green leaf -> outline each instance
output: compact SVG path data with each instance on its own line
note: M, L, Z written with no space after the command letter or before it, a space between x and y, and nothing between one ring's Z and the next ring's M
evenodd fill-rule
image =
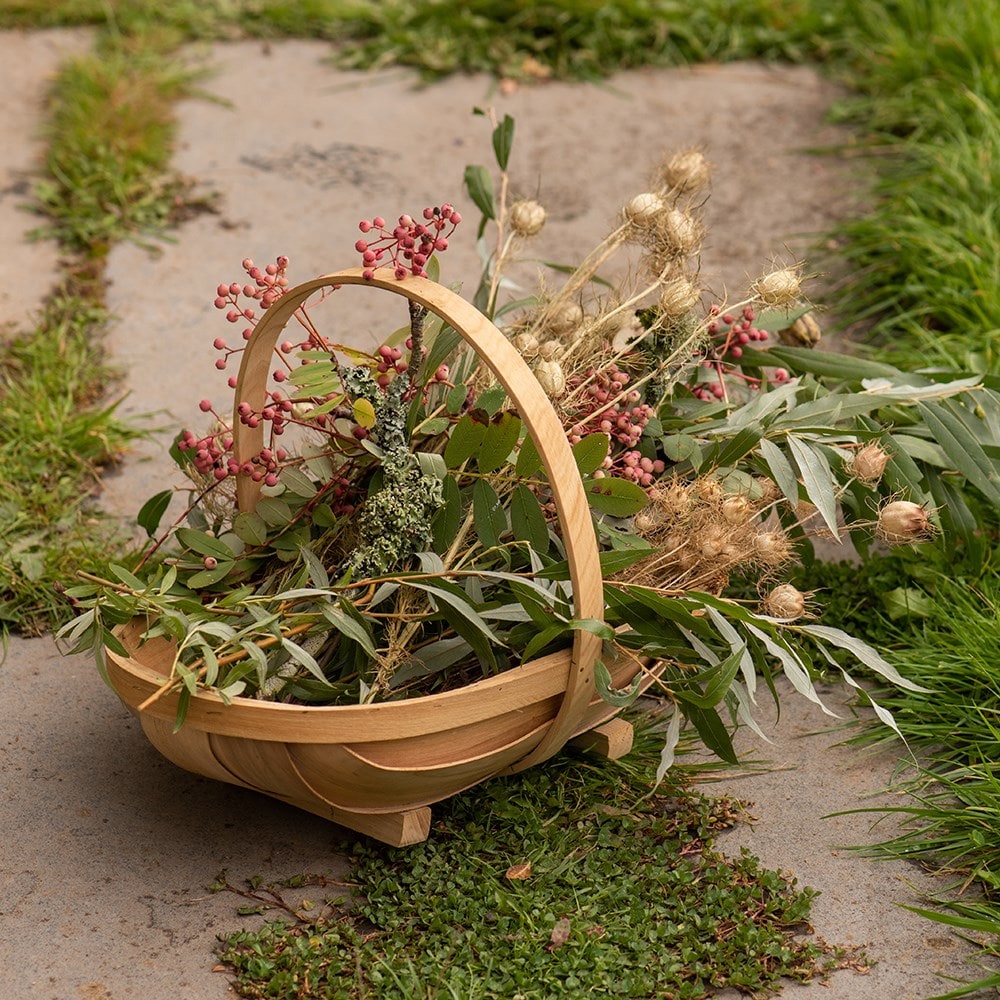
M178 702L173 729L173 733L177 733L182 728L187 716L190 703L191 693L187 687L182 687L178 696Z
M480 393L476 400L476 407L483 410L492 417L499 411L508 398L506 390L501 384L497 383Z
M642 671L638 672L628 688L622 689L616 689L612 687L612 678L608 669L601 660L597 660L594 665L594 673L595 689L603 701L615 707L625 707L634 703L641 691L643 676Z
M510 504L511 525L515 539L527 542L536 553L543 554L549 550L549 539L547 523L538 500L533 491L523 484L518 484L514 489Z
M476 165L470 165L465 168L464 177L464 182L470 197L486 219L495 219L494 191L492 178L489 172L484 167Z
M138 525L146 531L149 537L153 537L157 530L163 516L168 508L173 497L173 491L165 490L154 495L143 504L136 518Z
M942 405L921 401L917 405L928 427L955 467L974 486L996 505L1000 505L1000 476L997 464L990 459L980 444L960 419Z
M293 466L283 468L279 475L279 481L289 494L306 499L311 499L317 493L317 486L309 477L298 468Z
M509 114L505 114L503 120L494 128L492 136L492 143L498 166L501 170L506 171L513 142L514 128L514 120Z
M400 577L399 584L424 591L430 595L441 613L454 630L468 642L483 665L489 670L497 670L497 663L494 647L500 647L504 645L500 638L493 632L462 590L443 581L431 582L404 577Z
M281 648L285 650L293 661L304 667L318 680L323 684L330 685L329 681L325 676L315 658L303 647L288 637L281 637Z
M461 412L468 398L468 386L464 383L457 383L455 386L449 389L445 398L445 407L448 414L452 415L456 415Z
M287 526L292 519L292 511L288 503L276 497L263 497L257 502L256 512L270 527L280 527Z
M839 539L840 535L837 523L837 502L834 487L834 477L828 459L820 448L811 446L800 439L790 435L787 441L801 473L804 487L809 498L816 506L823 519L835 538Z
M525 646L522 655L523 662L527 662L534 658L546 648L569 633L569 625L564 622L559 622L543 629L533 636Z
M494 471L502 466L507 460L518 441L522 427L522 421L511 412L504 412L496 420L492 421L486 431L476 457L479 471L485 473Z
M921 618L926 617L932 613L935 607L934 601L923 592L915 588L907 587L898 587L881 595L882 602L890 619L895 620L912 617Z
M703 709L713 708L725 698L736 675L740 668L745 651L745 646L734 651L730 656L700 671L690 679L692 685L704 685L696 692L689 688L676 688L675 693L678 699Z
M584 483L589 505L593 511L621 518L633 516L648 505L649 497L639 485L630 481L616 477L606 477L598 479L586 479Z
M760 366L781 363L797 373L807 372L823 377L859 382L863 379L876 377L901 378L903 373L889 365L837 352L826 352L808 348L776 347L763 351L744 349L743 358L744 363Z
M695 706L687 705L683 712L695 728L706 747L723 760L732 764L739 764L729 733L717 712L713 709L703 709Z
M470 415L466 414L455 424L444 452L444 459L449 470L458 468L478 451L488 430L486 425L472 419Z
M433 544L436 552L445 553L456 537L462 521L463 509L461 494L458 484L453 476L449 475L443 480L443 503L433 518L432 525Z
M124 567L117 564L110 564L109 568L116 577L127 586L133 590L141 593L147 589L149 585L140 579Z
M790 504L794 505L799 502L799 482L792 467L792 463L785 457L785 453L772 441L762 437L760 444L760 453L771 473L771 477Z
M377 654L373 638L366 622L360 621L350 615L341 607L337 607L331 604L323 604L320 609L324 619L348 639L358 644L370 658L375 659Z
M610 446L610 440L607 435L602 432L595 432L584 437L571 447L578 470L583 475L589 475L601 467L609 452Z
M746 427L741 429L733 436L727 440L719 443L716 448L706 454L705 461L711 465L722 467L734 464L752 451L761 439L761 429L752 427Z
M520 446L515 466L515 474L521 478L532 478L542 467L542 461L534 441L530 435L526 435Z
M255 546L263 545L267 539L267 525L263 518L255 512L239 512L233 520L233 532L244 542L248 545Z
M925 688L906 679L887 661L870 646L861 640L833 627L809 624L797 625L799 630L815 638L847 650L866 666L897 686L918 693L930 693L929 689Z
M230 559L224 562L220 561L215 568L201 570L191 575L186 582L188 587L195 589L210 586L222 580L233 570L234 562Z
M678 434L661 438L661 446L662 452L667 459L673 462L682 462L694 459L699 454L700 448L698 442L692 435Z
M226 544L214 536L207 533L188 528L179 528L176 533L178 540L185 548L202 555L224 560L232 560L234 553Z
M421 423L419 429L422 434L429 436L435 436L445 432L451 426L451 421L446 417L439 417L426 420Z
M476 480L472 493L473 514L476 531L484 548L488 549L497 546L501 536L507 529L506 514L495 490L485 479Z

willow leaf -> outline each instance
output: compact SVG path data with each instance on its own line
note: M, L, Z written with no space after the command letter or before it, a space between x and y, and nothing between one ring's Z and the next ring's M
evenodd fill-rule
M815 505L835 538L839 539L840 535L837 523L837 503L834 488L834 478L828 459L820 448L811 446L800 439L789 435L788 443L802 476L802 481L808 496Z

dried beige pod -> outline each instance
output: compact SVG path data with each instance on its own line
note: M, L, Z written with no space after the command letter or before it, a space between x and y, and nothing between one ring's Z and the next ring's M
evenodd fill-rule
M637 514L633 520L634 529L641 537L647 537L654 534L660 530L668 520L663 511L656 506L651 504Z
M674 483L656 490L651 498L662 511L667 519L673 521L685 521L689 515L691 510L691 498L686 488L678 483Z
M695 480L692 486L695 496L703 502L712 504L721 503L725 496L725 492L721 484L716 478L710 476L706 476Z
M748 498L742 495L727 497L722 504L722 514L727 523L734 525L745 524L750 518L753 513L753 507Z
M549 340L540 344L538 351L539 356L546 360L555 360L563 352L563 346L559 341L553 340Z
M820 342L822 335L821 327L811 312L805 314L794 321L790 326L778 331L778 336L781 343L788 346L813 347Z
M684 315L689 312L700 299L700 289L686 277L679 276L667 280L661 285L659 301L659 308L665 315L673 317Z
M581 325L584 319L583 309L576 303L567 302L562 304L550 312L545 318L545 329L554 335L561 336L573 331Z
M641 228L649 228L656 224L657 220L664 209L664 202L657 194L650 192L635 195L624 207L624 215L628 221Z
M890 502L881 508L878 515L877 528L877 535L889 544L915 543L927 540L933 537L935 530L924 507L913 502L900 500Z
M763 531L756 534L753 539L753 551L756 559L768 566L778 566L788 561L792 555L792 546L787 536L781 531Z
M674 251L681 255L690 256L698 252L700 248L702 239L702 230L697 221L689 214L679 209L674 208L662 215L660 223L660 232L665 243Z
M680 151L672 156L663 167L662 176L666 185L679 192L691 192L705 188L709 184L711 169L709 162L702 152L692 148Z
M793 619L801 617L806 611L806 595L790 584L785 583L774 587L768 594L763 603L763 612L772 617L782 619Z
M754 283L752 290L756 298L765 305L772 307L790 306L799 301L802 293L801 275L798 269L786 267L774 270L764 275Z
M523 332L514 336L512 340L512 344L521 354L525 358L530 360L538 356L539 350L539 343L537 339L529 333Z
M708 525L696 539L696 544L702 554L709 559L715 559L721 555L727 543L727 538L723 529L717 525Z
M870 442L856 452L850 464L852 473L859 479L867 483L874 484L880 481L890 458L889 454L877 442Z
M537 235L543 229L547 216L545 208L538 202L532 199L525 199L514 202L511 206L509 212L509 223L514 233L523 237L529 237Z
M534 374L544 390L550 397L560 396L564 391L566 384L566 375L559 361L542 360L535 367Z

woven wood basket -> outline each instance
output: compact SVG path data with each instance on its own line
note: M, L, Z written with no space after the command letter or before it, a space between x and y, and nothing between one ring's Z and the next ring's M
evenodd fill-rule
M236 697L230 706L208 691L192 697L184 727L173 733L178 698L170 693L154 699L172 668L173 644L166 639L141 640L146 622L135 620L116 632L129 654L127 658L107 649L108 679L125 704L138 717L149 740L168 760L193 773L255 789L398 847L427 839L431 805L495 775L518 772L551 756L572 739L615 758L630 750L633 730L595 693L593 667L603 653L599 637L577 629L572 647L456 690L402 701L353 706L303 706ZM534 441L548 476L567 555L576 618L603 619L603 584L595 535L584 489L565 432L544 391L514 347L489 320L458 295L430 280L412 277L399 281L385 270L366 280L359 269L326 275L292 288L264 314L245 350L237 384L235 406L245 401L258 410L262 407L274 347L295 310L315 292L334 285L359 285L400 295L428 308L461 335L500 381ZM260 452L264 428L248 428L234 415L234 447L238 462ZM616 687L627 687L641 668L635 660L606 661ZM237 502L241 511L254 511L261 489L248 476L238 478Z

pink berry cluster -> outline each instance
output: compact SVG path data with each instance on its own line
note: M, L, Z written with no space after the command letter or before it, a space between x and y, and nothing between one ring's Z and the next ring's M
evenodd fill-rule
M580 381L587 386L583 393L583 403L569 432L569 443L575 444L588 434L598 431L604 432L614 441L629 448L634 448L642 436L649 421L655 414L653 407L641 402L641 392L626 389L632 377L613 362L601 370L589 369Z
M756 342L763 342L769 339L769 331L753 326L757 314L751 305L745 306L740 316L722 312L720 305L713 305L710 310L711 319L706 329L714 342L713 347L709 352L710 356L701 362L702 369L713 373L705 380L704 376L690 385L693 396L703 401L722 400L726 395L725 376L737 377L751 389L759 388L761 380L736 370L735 365L742 358L744 346ZM784 368L778 368L773 371L771 378L780 383L788 380L789 374Z
M380 217L360 221L359 228L369 239L358 239L354 248L361 254L365 279L372 279L375 266L392 266L396 279L401 280L409 274L426 278L425 265L434 252L442 252L448 248L448 240L463 217L449 203L437 207L426 207L422 213L423 222L417 222L408 214L401 215L396 226L390 232L386 227L386 221Z
M195 469L203 475L211 475L218 481L241 474L249 476L256 482L263 482L269 486L277 485L280 463L287 461L288 455L285 449L263 447L259 454L241 465L232 454L234 439L231 431L215 412L209 400L203 399L198 406L202 412L214 414L220 428L200 438L190 430L183 431L177 443L180 452L190 452ZM289 400L279 400L264 408L260 415L254 413L248 403L240 404L239 411L241 422L251 426L258 426L262 418L272 420L274 433L283 433L285 416L292 408Z
M651 459L643 455L637 450L630 450L623 454L607 468L606 472L619 477L630 480L645 488L653 485L657 477L665 471L665 462L660 459ZM594 474L599 478L598 474L601 470Z
M395 376L405 373L409 367L408 363L403 360L403 354L400 349L383 344L377 349L376 354L378 361L376 368L378 374L375 380L379 386L384 389L388 387Z
M283 294L289 283L286 273L289 262L288 257L282 255L263 269L256 266L253 260L248 257L241 262L250 282L220 283L216 290L215 307L220 310L227 309L226 320L234 325L243 321L247 324L241 332L243 341L248 341L252 335L256 320L256 312L253 307L242 302L241 297L256 301L262 310L266 310ZM215 361L216 369L225 370L231 355L242 352L243 346L231 348L223 337L217 337L212 345L224 355ZM229 388L236 388L236 379L234 375L228 379Z

